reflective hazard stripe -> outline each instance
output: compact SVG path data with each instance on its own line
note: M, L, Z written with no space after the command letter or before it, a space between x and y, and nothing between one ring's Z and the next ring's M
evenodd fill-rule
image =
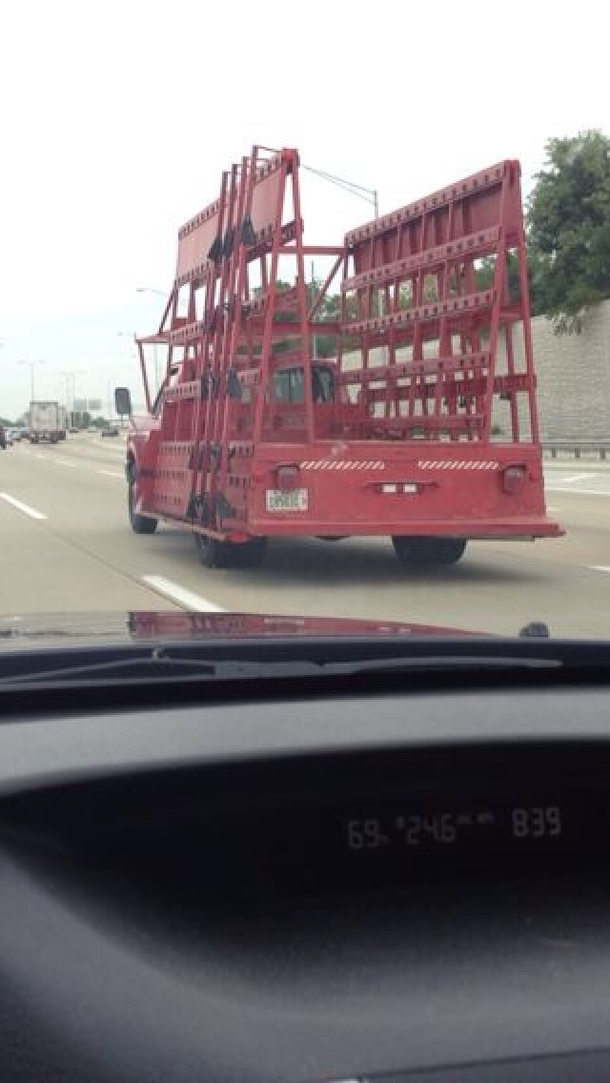
M301 470L314 471L354 471L369 470L374 471L383 470L385 466L385 462L378 460L366 461L326 459L328 460L321 460L305 461L300 464Z
M443 470L452 471L456 470L479 471L486 471L498 469L500 464L494 460L438 460L434 461L424 460L419 460L416 465L423 470Z

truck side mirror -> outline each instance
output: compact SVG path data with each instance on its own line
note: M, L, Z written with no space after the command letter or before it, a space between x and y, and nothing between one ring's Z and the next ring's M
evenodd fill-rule
M124 387L117 387L114 392L115 406L116 413L121 417L127 416L131 416L132 412L132 407L130 393L129 389Z

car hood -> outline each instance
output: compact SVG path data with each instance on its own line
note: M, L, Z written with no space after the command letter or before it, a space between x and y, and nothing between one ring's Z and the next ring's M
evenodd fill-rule
M364 619L270 615L222 612L208 613L142 611L114 613L67 613L0 617L0 650L26 648L29 643L38 647L59 643L113 643L150 641L258 638L262 637L387 636L457 636L481 634L450 627Z

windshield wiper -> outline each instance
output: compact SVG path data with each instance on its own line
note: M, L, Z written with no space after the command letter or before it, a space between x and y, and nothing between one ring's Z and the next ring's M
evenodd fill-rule
M175 680L217 681L258 680L316 676L355 676L369 672L395 674L436 670L448 672L481 670L548 669L562 668L563 662L557 657L498 655L479 653L460 654L448 650L410 656L394 655L343 660L314 660L302 657L287 659L255 660L237 657L225 660L211 660L181 653L178 649L156 647L147 654L45 668L44 664L32 671L11 673L0 678L0 687L69 682L74 683L145 682Z

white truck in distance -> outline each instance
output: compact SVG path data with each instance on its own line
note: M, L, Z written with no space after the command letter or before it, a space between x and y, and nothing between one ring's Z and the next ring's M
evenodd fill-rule
M65 437L65 413L57 401L39 401L30 403L30 442L35 443L45 441L56 443Z

